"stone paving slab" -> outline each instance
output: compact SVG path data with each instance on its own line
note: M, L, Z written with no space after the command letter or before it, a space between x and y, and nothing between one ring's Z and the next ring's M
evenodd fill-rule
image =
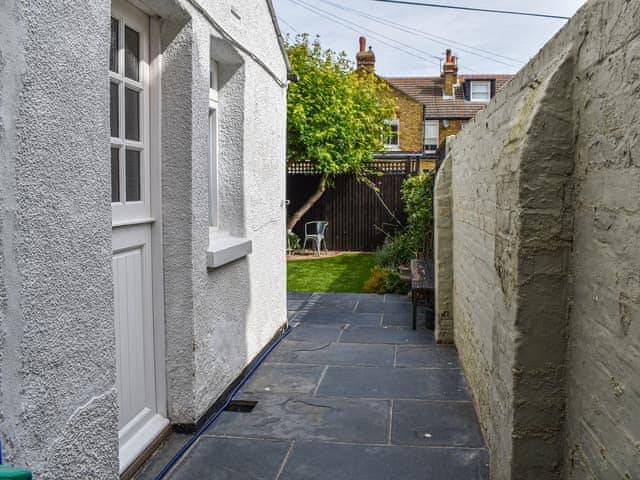
M288 302L297 300L304 301L308 300L313 294L314 293L308 292L288 292L287 294L287 298Z
M253 375L247 383L241 389L241 393L256 392L286 393L313 394L321 377L324 370L324 366L302 365L297 365L263 364Z
M435 345L433 332L424 329L424 315L419 315L417 331L411 330L411 303L407 296L393 295L292 293L288 294L292 331L270 354L237 395L235 399L258 401L251 412L224 412L187 453L167 479L268 479L439 480L488 480L488 456L454 346ZM153 479L188 436L172 434L138 476L138 480Z
M358 302L356 301L336 301L332 303L314 303L310 300L302 307L301 312L320 313L342 314L347 313L354 313Z
M483 447L483 438L479 428L474 408L471 402L431 402L400 400L395 400L393 406L392 433L392 444L432 446L446 446Z
M321 365L361 365L388 366L392 367L394 363L395 347L391 345L323 343L300 342L285 340L271 354L267 361L272 362Z
M387 294L385 295L384 296L384 303L411 303L411 298L409 295L391 294ZM367 299L367 301L371 301L371 299Z
M302 442L295 444L281 476L281 480L352 480L356 479L381 480L488 480L488 458L486 451L478 449L452 449L401 447L386 447Z
M391 399L395 398L408 399L456 400L470 400L469 395L463 375L459 370L445 369L426 369L404 368L374 367L346 367L330 366L327 370L317 391L317 395L335 397L354 397Z
M362 326L380 326L382 315L377 313L371 314L337 313L339 314L328 312L325 309L321 310L312 310L298 313L293 319L293 321L300 322L304 324L335 325L339 325L350 324Z
M419 346L413 345L398 345L396 355L396 367L413 367L436 368L460 368L456 349L452 346L438 345Z
M357 302L357 301L380 302L380 303L384 302L384 295L357 293L315 293L312 298L312 301L318 303L332 303L338 301L352 301Z
M331 399L300 395L294 396L256 394L248 396L242 394L237 398L248 398L259 401L251 413L224 412L205 434L219 436L224 435L261 438L332 441L358 443L366 442L386 443L388 438L390 402L385 400L343 399Z
M434 344L434 336L433 332L422 328L415 330L404 328L389 327L376 328L353 325L346 329L340 339L340 343L360 343L383 344Z
M395 313L393 314L383 314L382 327L395 326L410 328L412 327L412 313ZM417 326L423 328L424 326L424 315L417 315Z
M358 302L355 312L358 313L381 313L390 314L403 313L405 314L412 313L412 307L411 303L403 302L384 303L372 302L365 300Z
M286 338L286 341L307 341L325 343L336 342L342 332L343 324L319 325L309 323L301 324L297 324L297 322L292 322L295 324Z
M290 447L289 442L282 441L251 439L224 439L205 437L201 437L190 450L188 455L175 467L170 477L173 480L186 480L205 479L228 480L252 479L259 480L274 480Z

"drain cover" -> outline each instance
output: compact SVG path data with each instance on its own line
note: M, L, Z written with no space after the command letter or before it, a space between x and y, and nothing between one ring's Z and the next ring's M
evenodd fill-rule
M239 412L244 413L248 413L252 411L255 407L258 402L251 400L232 400L229 404L225 409L225 411Z

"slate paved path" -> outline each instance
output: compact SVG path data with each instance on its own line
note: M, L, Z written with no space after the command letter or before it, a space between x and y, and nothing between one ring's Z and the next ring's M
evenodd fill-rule
M258 401L252 412L224 412L195 444L166 478L177 480L191 479L346 480L364 479L371 480L479 480L488 479L488 456L454 347L435 345L432 333L419 324L418 331L411 330L411 304L405 296L394 295L288 293L289 315L292 331L269 356L235 398ZM186 437L173 435L138 478L152 478Z

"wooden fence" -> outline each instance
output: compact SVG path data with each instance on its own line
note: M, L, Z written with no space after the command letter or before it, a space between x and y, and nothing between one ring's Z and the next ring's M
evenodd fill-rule
M416 170L415 161L408 160L396 161L375 161L371 166L381 175L369 177L378 189L377 193L365 183L360 182L352 175L341 175L336 178L333 187L328 189L320 199L293 229L304 240L304 223L313 220L325 220L329 222L326 234L327 245L330 250L353 251L374 251L382 245L385 237L379 228L392 232L396 223L394 216L404 225L405 219L401 198L401 185L405 178ZM287 190L287 197L289 201L288 214L295 212L316 189L321 176L305 163L290 163L288 167Z

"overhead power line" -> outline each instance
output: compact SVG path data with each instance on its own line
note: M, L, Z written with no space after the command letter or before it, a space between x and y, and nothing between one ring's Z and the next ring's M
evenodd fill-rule
M371 0L391 4L420 6L427 7L450 9L461 10L475 12L480 12L502 14L536 17L565 20L571 19L568 17L530 12L511 11L492 9L486 9L453 5L443 4L424 3L405 0Z
M371 14L349 7L335 3L329 0L321 0L323 3L331 5L336 8L353 13L359 16L413 35L422 37L445 46L460 45L465 48L458 47L459 50L498 63L511 67L519 66L500 60L503 59L522 65L526 62L466 44L461 42L436 35L427 33Z
M277 16L278 20L288 27L294 32L298 34L300 34L300 33L295 27L285 20L280 16Z
M440 67L440 62L441 58L429 52L426 52L398 41L392 38L367 28L355 25L350 22L339 19L333 14L314 6L310 5L302 0L288 0L291 2L314 13L357 33L361 33L364 30L368 31L371 37L388 46L406 54L427 62L431 63ZM412 49L422 54L415 54L407 49ZM397 44L397 46L384 40L385 38ZM398 47L400 45L407 48Z

